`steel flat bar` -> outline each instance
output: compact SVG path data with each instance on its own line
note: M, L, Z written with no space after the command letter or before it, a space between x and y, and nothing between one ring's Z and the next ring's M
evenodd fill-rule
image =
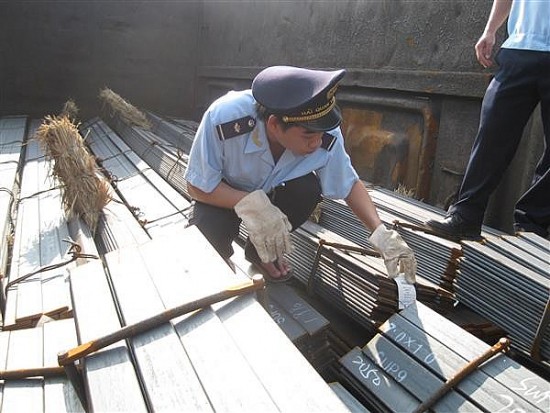
M488 347L486 343L471 334L465 334L463 329L421 303L417 303L415 307L410 307L401 312L398 316L404 318L422 332L412 338L437 337L440 343L449 343L452 351L467 360L473 359L482 351ZM480 367L480 371L485 373L504 386L514 394L529 402L531 406L520 407L525 411L546 410L550 399L550 386L549 382L507 356L503 355ZM396 338L399 334L399 331L394 329L393 334ZM504 394L507 392L494 391L493 394ZM426 353L422 356L419 351L419 357L426 357L430 353ZM420 341L415 344L413 348L417 348ZM409 340L403 340L404 344L408 344ZM424 346L423 350L432 348ZM456 366L455 371L460 367ZM513 410L512 406L508 407Z
M164 311L155 316L151 317L139 322L123 327L119 330L110 334L88 342L66 352L59 354L58 359L58 363L62 366L68 364L119 341L132 337L177 317L227 299L262 289L266 285L262 277L231 286L226 289L219 292Z
M503 338L498 342L483 353L478 357L471 361L459 371L445 382L434 394L420 404L414 411L414 413L421 413L428 410L444 396L455 386L475 370L482 364L499 353L505 351L509 348L509 339Z

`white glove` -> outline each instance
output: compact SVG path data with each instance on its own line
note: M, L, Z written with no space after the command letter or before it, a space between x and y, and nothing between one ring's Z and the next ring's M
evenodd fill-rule
M292 227L287 217L279 208L272 204L266 194L261 190L257 190L247 195L236 204L234 209L236 213L242 220L248 232L251 241L255 247L262 262L271 262L282 256L286 253L290 253L292 249L292 244L290 238L290 231Z
M415 276L417 267L417 263L413 251L405 242L397 231L393 230L387 230L384 224L380 224L372 233L369 240L381 254L383 258L390 278L396 278L401 271L405 274L405 278L408 283L415 283ZM399 264L399 272L398 269L398 262Z

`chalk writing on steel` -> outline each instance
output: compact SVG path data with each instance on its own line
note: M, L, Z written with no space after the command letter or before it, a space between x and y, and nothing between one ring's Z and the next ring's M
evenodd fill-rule
M500 397L506 401L507 405L498 410L497 413L527 413L524 409L518 408L513 407L514 403L514 399L510 396L502 394L499 394Z
M367 380L371 381L375 386L379 386L381 383L381 379L378 373L378 370L375 365L365 361L361 355L357 355L353 361L352 359L352 363L358 365L358 370L362 377Z
M385 332L391 336L395 342L400 344L405 347L414 355L416 355L427 364L431 364L435 361L436 357L435 353L429 351L424 349L424 345L405 331L399 331L398 327L393 323L389 323L389 329Z
M378 364L382 367L382 369L388 373L393 377L400 383L405 380L408 374L406 370L401 368L398 363L388 359L383 351L379 351L378 354L380 359Z
M279 310L275 308L272 304L269 304L270 312L270 314L273 320L278 324L283 324L285 321L285 317L281 314Z
M550 390L544 390L539 388L536 384L532 385L527 383L535 379L531 378L526 378L521 380L518 387L512 387L511 389L519 394L524 396L526 399L531 400L538 404L549 399L550 399Z
M293 317L293 318L298 319L305 323L316 321L319 318L315 314L315 312L310 309L302 303L296 302L289 311ZM313 318L310 317L313 316Z

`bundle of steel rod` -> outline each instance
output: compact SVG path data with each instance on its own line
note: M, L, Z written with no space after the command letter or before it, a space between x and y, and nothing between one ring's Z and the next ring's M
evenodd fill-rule
M460 301L508 332L512 342L512 348L532 357L546 367L550 367L550 330L548 326L550 279L550 249L536 249L530 257L519 250L502 245L500 241L494 239L488 241L486 245L469 241L463 242L463 257L460 263L460 273L455 282L456 295Z
M548 410L548 382L502 353L510 343L503 339L491 346L474 337L456 325L420 303L416 304L396 314L380 327L379 333L362 348L357 347L341 358L341 382L353 390L363 404L377 412L403 412L422 411L421 406L435 412L479 412L508 410L536 412Z
M421 212L417 211L414 216L404 215L405 209L395 211L379 208L379 216L388 228L395 227L415 253L418 264L417 276L429 281L452 293L453 283L456 274L458 259L461 253L460 244L426 233L419 229L410 228L406 225L415 225ZM343 201L324 199L321 205L321 215L319 224L345 238L351 240L361 246L368 248L373 248L368 239L370 233L358 219ZM369 192L373 199L379 199L381 190L372 188ZM391 198L391 193L387 194L383 193L383 198ZM403 201L399 204L407 206L407 202ZM434 214L426 213L426 219ZM396 199L400 200L400 196L396 194ZM397 220L400 224L394 226ZM420 206L415 208L420 211Z
M152 112L148 111L146 114L150 121L152 126L150 130L158 136L162 136L165 140L186 153L189 153L191 148L198 125L196 122L190 121L175 121L163 118Z
M129 126L120 120L116 116L108 119L109 125L132 151L181 194L190 199L187 189L187 185L184 176L187 164L188 154L178 147L167 141L164 137L140 128Z

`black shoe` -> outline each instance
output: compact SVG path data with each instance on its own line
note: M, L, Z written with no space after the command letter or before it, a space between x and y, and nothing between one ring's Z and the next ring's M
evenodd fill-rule
M449 238L471 240L481 240L481 225L475 224L464 219L457 213L453 213L445 217L442 221L432 220L428 220L423 224L436 233Z

